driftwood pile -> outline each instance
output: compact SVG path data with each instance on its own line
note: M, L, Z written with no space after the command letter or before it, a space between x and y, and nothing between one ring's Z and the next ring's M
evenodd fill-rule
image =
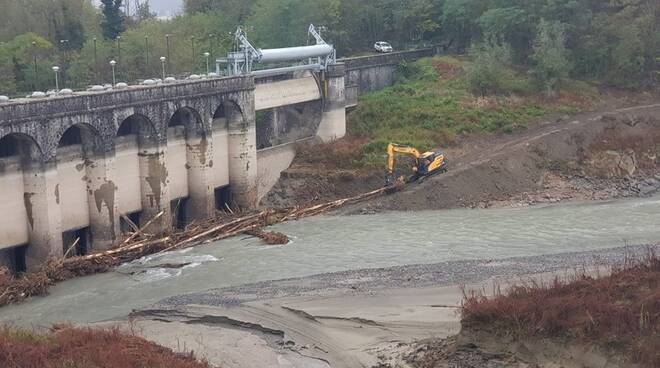
M80 276L106 272L116 266L152 254L191 247L203 243L208 243L235 236L244 233L260 238L269 244L285 244L289 241L286 235L272 232L264 232L259 229L274 224L313 216L351 204L367 200L400 190L403 185L396 185L355 196L309 207L296 207L280 209L270 209L248 214L227 216L191 224L182 231L155 237L148 234L145 230L150 224L162 215L162 212L140 229L133 227L136 231L116 247L107 251L57 260L53 259L43 264L40 270L17 277L12 277L6 269L0 269L0 306L20 302L31 296L47 294L48 288L55 283Z

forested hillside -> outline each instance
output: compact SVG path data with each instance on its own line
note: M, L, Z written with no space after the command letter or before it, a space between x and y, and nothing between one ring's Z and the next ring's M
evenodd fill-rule
M465 53L479 51L505 53L512 63L526 68L531 66L546 79L568 76L584 79L596 79L612 85L631 87L646 87L653 80L660 53L660 3L656 0L185 0L185 14L169 20L157 20L146 5L127 16L121 11L122 0L102 0L102 9L95 8L89 0L0 0L0 94L13 95L52 88L52 65L61 66L64 86L80 88L93 83L109 82L111 72L108 61L116 59L119 79L131 82L141 78L157 76L161 73L160 56L167 56L167 74L178 75L206 72L205 52L210 52L210 60L225 53L232 45L231 32L239 25L244 25L250 38L260 47L275 47L306 43L306 28L309 22L324 27L325 37L336 45L341 56L367 53L375 40L388 40L398 49L435 44L440 45L449 53Z

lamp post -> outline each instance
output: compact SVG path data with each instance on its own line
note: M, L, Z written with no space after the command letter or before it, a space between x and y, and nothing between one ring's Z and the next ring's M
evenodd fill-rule
M169 71L170 67L170 34L166 34L166 56L167 68Z
M166 73L166 69L165 65L167 58L163 56L161 56L160 59L162 67L162 78L164 81Z
M97 38L95 37L93 38L94 58L94 71L96 83L99 83L99 75L97 48Z
M56 90L55 88L56 95L59 91L59 85L58 74L60 70L61 69L57 66L53 66L52 69L55 74L55 84Z
M209 52L205 52L204 55L206 59L206 75L208 76L210 72L210 67L209 60L210 54Z
M208 35L209 39L209 46L210 54L212 57L213 53L213 37L215 37L215 34L212 34L212 33Z
M191 36L192 57L192 73L194 73L196 68L195 67L195 37L193 36Z
M109 63L112 69L112 86L114 87L116 84L115 67L117 63L115 60L111 60Z
M121 65L121 36L117 36L116 40L117 46L117 59L116 63L119 65ZM116 72L119 74L119 71Z
M62 49L63 55L63 60L61 60L61 64L63 65L62 70L62 84L66 89L66 80L67 74L66 72L68 68L68 54L69 40L67 39L61 39L60 41L59 39L60 47L61 51Z
M116 38L117 56L117 62L120 63L121 63L121 36L117 36Z
M33 41L31 44L32 44L33 50L33 59L34 65L33 63L34 68L33 73L34 71L33 80L33 90L36 91L37 89L38 84L37 77L38 79L37 64L37 57L36 46L36 42Z
M148 72L149 66L149 41L148 36L145 36L145 73L147 73L147 76L144 77L148 77L149 71Z

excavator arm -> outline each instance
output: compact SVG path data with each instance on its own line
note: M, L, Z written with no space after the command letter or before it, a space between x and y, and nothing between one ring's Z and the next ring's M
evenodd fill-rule
M390 176L393 172L395 161L395 156L397 153L410 155L417 159L421 156L420 152L416 149L412 147L390 143L387 148L387 153L388 157L387 162L387 172Z
M404 145L401 145L390 143L387 148L387 161L386 186L393 184L394 180L394 173L393 175L396 154L403 154L413 156L416 160L415 165L413 168L414 173L411 177L407 179L407 182L415 181L422 178L439 173L446 172L446 160L444 154L439 151L431 151L423 153L419 152L416 148Z

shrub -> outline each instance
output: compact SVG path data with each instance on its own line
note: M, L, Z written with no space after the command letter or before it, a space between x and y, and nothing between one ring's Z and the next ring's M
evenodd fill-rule
M506 92L506 87L513 78L513 74L509 68L511 64L511 47L507 44L499 41L494 37L486 37L485 40L472 46L469 52L472 57L474 62L466 68L466 78L469 86L472 92L481 96Z
M617 347L634 361L650 368L660 366L660 275L660 261L653 248L649 248L648 255L639 260L632 258L622 267L615 268L609 276L593 277L582 272L567 280L557 279L546 283L535 281L515 285L506 290L497 288L493 297L487 297L481 292L466 292L462 310L462 327L481 329L488 328L523 339L529 336L570 337L598 343L606 347Z
M550 95L554 94L557 85L560 80L567 77L570 71L571 67L568 57L568 53L565 46L566 41L565 26L559 22L550 22L545 20L541 20L534 43L531 58L533 65L531 70L532 74L545 91Z
M116 328L110 329L75 328L68 326L53 326L54 331L47 333L41 333L0 327L0 367L7 368L25 368L29 367L50 368L76 367L133 368L211 368L206 361L198 361L189 353L181 354L133 335L123 333Z

